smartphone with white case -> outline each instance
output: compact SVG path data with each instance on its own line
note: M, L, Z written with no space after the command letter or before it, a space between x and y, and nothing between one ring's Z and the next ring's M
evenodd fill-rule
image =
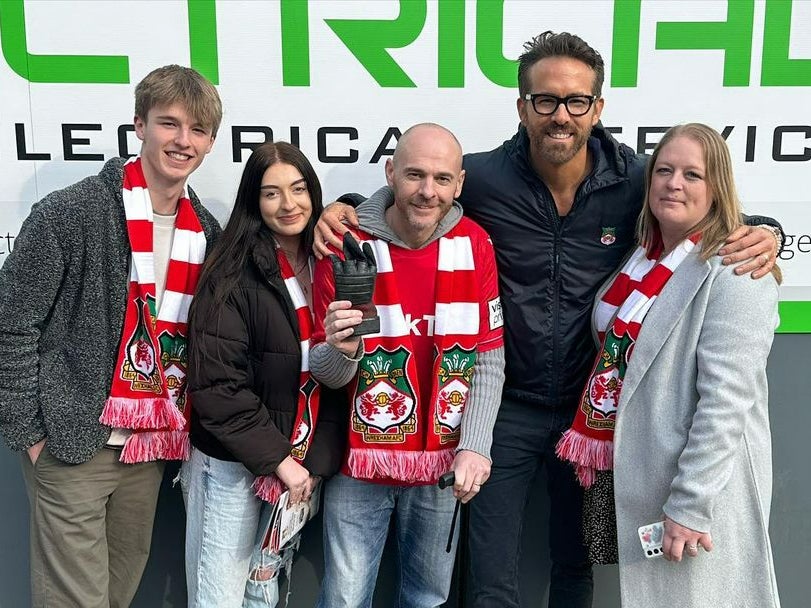
M662 548L664 533L664 521L642 526L638 528L638 532L643 551L647 558L653 558L662 556L663 552Z

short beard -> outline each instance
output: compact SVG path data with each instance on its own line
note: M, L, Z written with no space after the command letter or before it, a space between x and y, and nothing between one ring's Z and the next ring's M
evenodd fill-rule
M581 132L579 131L574 134L574 141L572 145L568 147L554 144L549 142L544 134L534 135L531 140L532 147L538 158L552 165L562 165L572 160L586 144L590 136L590 132Z
M438 220L434 221L426 218L418 218L410 213L406 213L406 221L411 228L418 232L430 229L432 233L435 231L439 224L451 209L449 208L443 212L440 212Z

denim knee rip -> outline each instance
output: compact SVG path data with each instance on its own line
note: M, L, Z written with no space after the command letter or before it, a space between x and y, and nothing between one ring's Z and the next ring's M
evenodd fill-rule
M291 578L293 558L299 544L299 538L295 538L280 554L272 554L263 552L254 555L246 586L245 599L243 603L243 608L273 608L278 604L279 596L279 574L283 569L288 582L288 588L285 598L286 607L292 590Z

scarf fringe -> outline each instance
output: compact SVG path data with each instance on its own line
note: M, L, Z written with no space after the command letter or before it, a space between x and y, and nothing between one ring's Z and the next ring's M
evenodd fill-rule
M348 469L352 477L360 479L390 479L410 483L421 482L434 484L442 474L449 470L455 455L455 448L450 448L439 451L398 451L382 449L356 448L350 448L347 464Z
M162 431L134 432L127 440L123 446L120 461L127 464L159 460L188 460L190 448L189 432L182 430L173 430L171 431Z
M278 502L279 498L286 488L277 475L272 474L265 476L258 476L253 483L252 488L256 496L260 499L274 505Z
M99 420L100 423L114 428L124 428L137 430L166 429L174 431L183 429L186 423L183 413L173 403L170 399L163 397L137 398L111 396L107 400Z
M579 481L584 488L588 488L594 483L597 470L613 470L613 441L597 439L585 435L570 427L563 435L556 446L556 454L561 460L570 461L574 464Z

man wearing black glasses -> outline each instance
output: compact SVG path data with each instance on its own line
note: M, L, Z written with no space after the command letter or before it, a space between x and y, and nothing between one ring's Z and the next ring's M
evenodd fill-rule
M614 140L599 122L604 103L601 93L604 73L603 61L598 53L577 36L547 32L527 43L519 61L517 106L521 124L515 136L493 151L466 155L465 165L469 178L461 198L466 213L487 227L496 248L506 332L506 384L494 432L491 476L470 508L469 543L470 568L469 604L478 607L520 607L518 580L522 522L528 495L537 470L546 465L550 503L549 539L552 564L549 607L581 608L591 606L592 575L582 538L582 491L570 466L555 457L555 445L570 423L595 354L588 325L595 290L611 274L634 243L634 226L643 201L645 157Z
M552 565L549 608L590 608L593 594L592 573L582 538L582 492L571 466L557 459L554 447L570 424L596 353L589 328L594 294L635 244L635 224L643 202L646 157L617 142L600 124L604 64L601 55L580 38L568 33L545 32L526 43L518 66L519 95L517 107L521 123L517 133L494 151L464 155L466 182L459 198L466 214L487 230L495 247L505 327L506 378L501 406L493 430L491 475L475 500L470 501L468 608L518 608L521 604L518 581L523 514L530 489L539 467L546 465L550 500L549 536ZM752 272L753 279L765 276L774 266L780 229L745 227L730 236L730 243L722 250L727 264L745 260L735 272ZM324 224L341 233L340 218L357 225L350 207L334 204L324 214ZM774 220L750 217L748 223L755 226Z

